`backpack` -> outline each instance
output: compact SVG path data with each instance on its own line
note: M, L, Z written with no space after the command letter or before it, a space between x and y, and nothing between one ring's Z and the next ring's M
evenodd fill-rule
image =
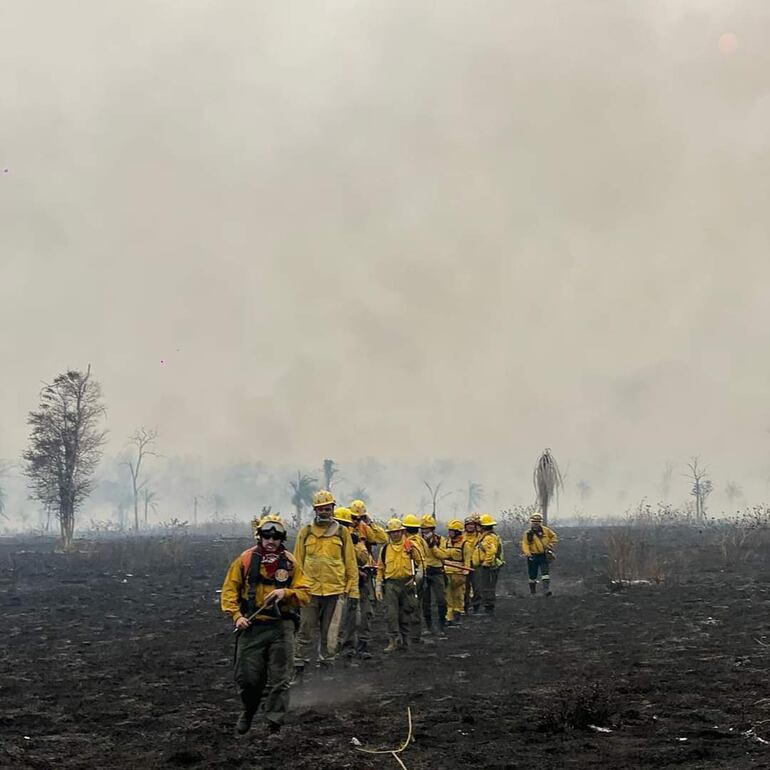
M258 608L256 604L256 590L258 584L270 585L276 588L287 588L291 583L294 570L294 561L287 551L283 551L279 555L277 568L273 579L263 576L260 569L262 559L257 550L258 546L253 546L242 553L240 558L241 562L241 569L244 582L248 584L247 597L241 600L241 613L247 616L253 614Z

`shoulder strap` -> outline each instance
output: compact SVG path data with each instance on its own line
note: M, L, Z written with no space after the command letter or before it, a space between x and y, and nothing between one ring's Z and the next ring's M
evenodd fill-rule
M389 543L385 543L382 547L380 553L380 560L384 568L384 566L386 562L386 557Z

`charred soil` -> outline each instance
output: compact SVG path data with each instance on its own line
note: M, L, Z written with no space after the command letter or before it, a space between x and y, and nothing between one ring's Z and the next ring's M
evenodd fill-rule
M257 721L249 735L237 739L232 732L239 709L231 677L233 631L218 611L218 591L228 559L240 551L241 543L200 543L172 567L127 573L125 557L19 552L19 545L6 545L0 593L3 644L0 660L0 767L15 768L313 768L398 768L392 756L361 754L351 739L368 748L397 748L406 737L408 706L414 719L413 741L400 757L409 770L448 768L638 768L649 767L770 768L770 654L770 588L765 558L756 569L721 569L707 553L700 566L672 580L611 590L581 555L597 549L565 537L563 562L554 571L554 597L528 597L523 565L514 558L502 580L496 617L469 618L445 640L432 640L411 652L383 656L384 630L379 617L373 659L339 666L332 672L313 671L294 697L288 723L278 738L268 738Z

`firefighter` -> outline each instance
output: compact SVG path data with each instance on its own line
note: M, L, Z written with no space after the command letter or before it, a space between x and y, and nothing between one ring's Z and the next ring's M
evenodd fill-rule
M472 565L476 579L475 584L478 588L480 600L483 605L484 612L489 615L494 615L496 588L499 570L503 563L503 554L502 541L493 529L497 523L490 514L483 514L479 522L481 530L472 553Z
M464 525L463 562L466 567L471 568L472 554L480 534L480 514L474 513L465 518ZM466 614L472 613L477 615L481 601L475 571L469 571L466 578L464 603Z
M423 592L425 588L424 582L425 568L427 557L427 546L420 532L420 520L414 514L408 514L403 517L402 523L406 531L405 537L412 545L414 552L414 558L420 569L420 579L415 582L417 593L418 605L422 605ZM411 638L412 644L418 645L422 643L422 626L421 613L418 611L413 614L412 619L413 624Z
M265 712L268 731L274 733L281 729L289 703L289 689L293 664L294 641L298 610L310 600L308 581L294 557L285 547L286 529L279 517L272 515L259 520L256 529L257 544L243 552L229 567L221 592L221 609L231 617L237 630L234 675L243 707L236 729L238 734L244 734L249 730L266 689Z
M360 626L359 613L364 611L360 605L360 599L348 598L343 620L341 635L341 655L347 658L351 658L356 655L366 659L371 658L366 642L362 646L357 643L357 631ZM349 531L353 545L357 564L359 597L371 579L367 571L372 566L372 559L366 547L365 543L354 528L351 509L344 507L338 507L335 512L334 519Z
M558 540L555 532L543 524L543 515L536 512L530 518L530 527L523 535L521 544L522 554L526 557L527 562L530 594L536 595L539 572L542 579L545 596L549 598L552 594L550 586L550 562L555 556L554 547Z
M420 532L425 545L425 575L422 590L422 612L426 627L426 633L431 635L435 631L432 608L436 605L439 636L444 636L447 608L445 593L446 585L446 578L443 561L448 555L442 547L441 539L436 533L436 520L431 514L424 514L421 520Z
M405 535L405 527L398 518L393 518L388 521L386 529L390 541L383 546L380 555L376 586L376 595L379 600L384 600L389 641L384 652L390 654L399 649L407 649L413 639L414 623L414 615L419 619L418 608L417 585L422 578L422 570L420 557L415 546Z
M343 617L349 599L358 599L358 570L354 546L348 530L334 518L335 500L331 492L322 489L313 496L314 521L299 530L294 550L296 561L307 576L310 588L310 601L303 609L296 642L295 679L301 683L306 664L310 662L312 653L317 648L319 665L330 666L335 659Z
M441 547L444 559L455 563L456 567L445 562L444 566L447 582L445 591L446 607L446 625L450 627L459 625L461 616L465 613L464 600L466 577L469 573L467 569L463 568L464 560L463 546L465 539L463 522L456 519L449 522L448 527L448 536L442 540Z
M371 641L371 626L375 613L375 603L374 586L376 574L376 562L374 548L388 542L388 536L384 528L370 519L365 503L361 500L353 500L349 507L351 511L354 531L358 537L364 544L369 554L369 564L362 569L365 575L363 582L359 582L359 622L357 631L358 641L357 653L364 658L369 655L369 645Z

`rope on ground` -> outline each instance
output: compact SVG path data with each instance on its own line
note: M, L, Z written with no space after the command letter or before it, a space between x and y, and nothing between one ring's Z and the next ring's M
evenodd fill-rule
M357 746L355 748L362 752L370 754L391 754L403 770L409 770L398 755L404 751L408 746L412 739L412 721L411 708L407 706L408 730L408 734L403 744L397 749L384 749L378 750L368 749Z

